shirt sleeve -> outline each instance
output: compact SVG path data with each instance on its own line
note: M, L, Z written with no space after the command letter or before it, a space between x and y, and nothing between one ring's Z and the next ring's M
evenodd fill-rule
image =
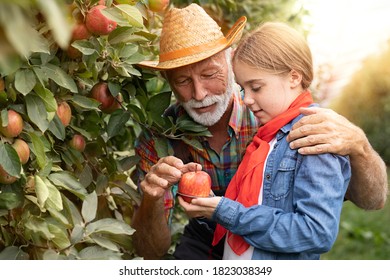
M213 215L213 219L230 231L243 237L250 245L263 250L275 252L287 253L311 252L320 254L330 250L337 236L341 211L344 197L350 176L350 167L348 158L329 154L312 156L303 156L302 161L295 175L293 191L293 211L287 212L282 209L261 205L257 205L247 208L238 202L225 198L221 200Z
M159 158L157 152L154 147L155 147L155 142L149 133L144 130L142 134L138 139L135 146L135 153L140 159L136 167L136 173L137 179L138 191L142 194L140 186L140 182L144 179L145 175L149 172L152 166L158 162ZM172 213L174 205L174 190L176 190L176 186L174 186L166 191L164 198L165 214L168 222L171 223Z

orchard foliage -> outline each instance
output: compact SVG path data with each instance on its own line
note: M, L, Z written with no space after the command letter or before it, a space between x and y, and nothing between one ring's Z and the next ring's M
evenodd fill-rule
M134 205L138 200L135 184L129 177L137 160L133 151L134 141L142 129L149 129L159 139L161 135L173 138L180 138L192 134L207 134L205 128L195 125L189 120L182 120L177 125L173 120L162 117L162 113L171 102L171 93L163 81L153 73L144 73L134 65L157 51L148 45L157 37L149 29L158 29L161 17L148 10L145 4L131 2L116 4L111 1L78 0L74 1L16 1L9 3L0 2L0 85L1 137L0 150L0 258L13 259L114 259L135 257L130 241L134 230L129 226ZM84 29L80 32L79 26L84 26L90 10L99 5L105 5L105 9L98 9L111 26ZM157 140L162 148L157 147L162 155L168 153L166 144L163 140ZM95 85L104 85L98 97L91 92ZM19 125L10 124L14 111L19 117ZM18 146L24 148L23 156L18 155ZM108 99L111 107L102 107ZM12 134L4 130L12 126ZM27 143L28 147L20 145L21 141Z
M142 130L149 130L155 139L156 147L160 157L172 153L167 144L167 139L181 139L192 145L198 145L193 136L209 136L209 130L184 117L175 120L161 115L174 100L169 88L159 74L138 68L136 64L142 60L154 58L158 52L158 36L167 0L162 2L164 7L151 11L149 1L123 0L15 0L11 1L0 1L0 259L131 259L136 257L131 242L134 230L130 227L133 208L139 201L136 185L137 178L130 179L138 159L134 153L134 143ZM210 12L231 11L224 14L225 21L232 23L232 19L258 9L258 0L245 4L222 0L210 1ZM268 1L260 1L260 7L275 6ZM89 19L93 9L102 5L93 17Z

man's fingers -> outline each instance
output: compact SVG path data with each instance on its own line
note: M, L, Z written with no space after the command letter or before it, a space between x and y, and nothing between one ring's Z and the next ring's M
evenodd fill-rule
M202 166L201 165L197 163L192 162L187 164L186 164L180 169L182 173L184 173L194 171L200 171L202 170Z
M319 145L308 147L299 148L298 151L300 154L305 155L314 155L319 154L328 153L330 149L330 145L328 144L321 144Z
M302 107L300 108L299 109L300 113L305 115L309 115L316 114L322 111L323 108L317 107Z

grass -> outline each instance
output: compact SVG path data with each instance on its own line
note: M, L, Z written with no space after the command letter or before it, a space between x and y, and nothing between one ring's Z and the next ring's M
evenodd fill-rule
M328 260L390 260L390 201L388 201L383 209L374 211L366 211L358 208L350 202L345 202L343 208L341 219L339 235L332 249L327 253L322 255L321 259Z

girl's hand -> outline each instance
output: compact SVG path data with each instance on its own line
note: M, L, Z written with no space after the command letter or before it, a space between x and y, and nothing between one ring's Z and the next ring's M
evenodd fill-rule
M196 198L192 199L191 203L189 203L185 202L179 195L178 199L180 204L186 212L188 216L192 218L199 217L205 217L209 219L211 219L212 216L215 210L221 199L221 197L216 196L212 197L202 198Z

